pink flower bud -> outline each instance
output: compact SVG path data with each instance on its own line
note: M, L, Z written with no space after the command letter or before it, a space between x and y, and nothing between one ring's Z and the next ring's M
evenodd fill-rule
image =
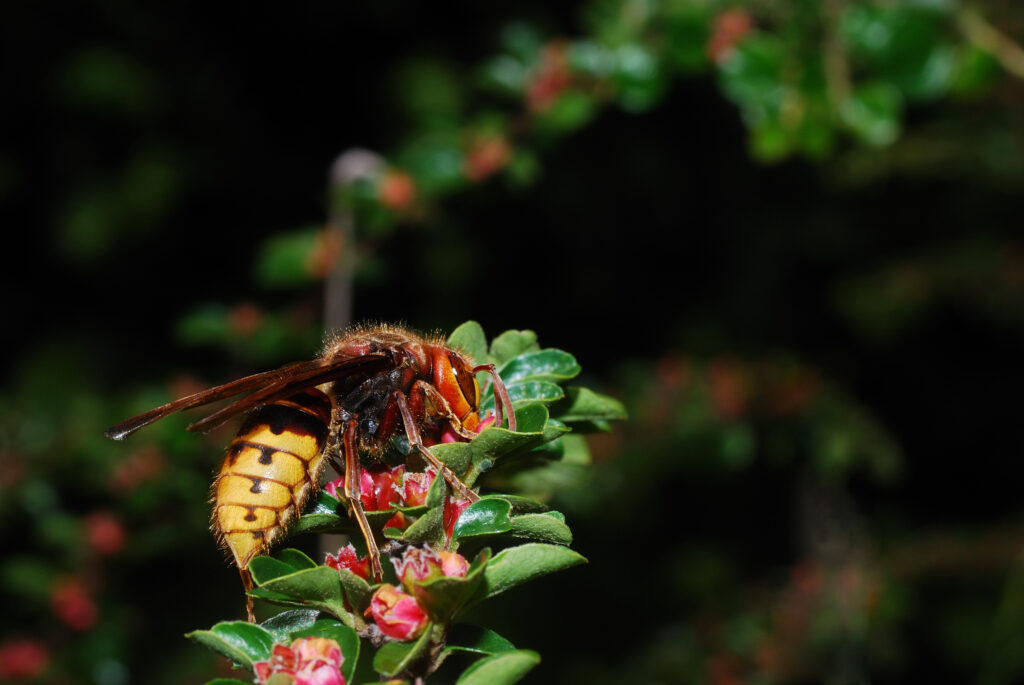
M467 499L456 499L453 497L448 497L445 502L443 510L443 525L449 539L452 537L455 525L458 519L465 510L472 503Z
M428 491L438 472L433 467L429 467L423 472L408 472L402 474L400 490L401 492L401 499L406 506L419 506L425 504Z
M476 433L481 433L485 429L494 425L496 421L496 416L492 412L488 412L487 416L477 424L476 428L474 429Z
M399 579L405 588L410 588L417 583L422 583L440 577L465 577L469 566L465 558L456 553L447 551L436 552L428 545L422 546L410 546L404 549L401 559L391 559Z
M467 575L469 567L468 561L462 555L447 550L439 552L439 556L441 557L443 574L447 577L457 577L461 578Z
M295 685L345 685L345 679L340 670L345 659L337 642L329 638L311 637L297 639L289 646L275 643L270 659L253 663L257 685L266 683L273 677L275 683L291 683Z
M338 499L342 499L344 496L344 476L342 476L329 482L324 485L324 491Z
M399 590L391 584L384 584L377 589L371 600L369 611L382 633L399 641L409 641L417 638L423 633L429 622L428 615L413 596Z
M339 548L337 555L326 554L324 562L326 566L339 570L344 569L348 570L364 579L369 579L369 556L359 559L356 551L353 545L350 544L345 547Z
M400 530L404 530L411 524L411 520L405 516L402 512L397 512L384 524L383 528L395 528Z

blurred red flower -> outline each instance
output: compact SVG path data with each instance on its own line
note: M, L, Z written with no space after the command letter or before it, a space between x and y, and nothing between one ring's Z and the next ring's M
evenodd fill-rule
M752 17L745 9L737 8L723 12L715 17L707 47L707 54L712 61L720 63L726 60L732 53L736 45L753 30L754 26Z
M556 102L558 98L570 85L572 76L569 65L565 41L553 41L544 46L539 53L537 65L530 78L525 91L526 99L529 109L534 112L543 112L547 110Z
M112 555L121 550L125 543L126 537L123 526L117 518L109 512L101 511L88 515L84 520L87 540L94 550L101 555Z
M416 199L416 184L412 176L406 172L399 170L390 170L381 175L377 187L377 195L382 205L394 211L400 212L409 208Z
M464 174L470 181L480 182L503 168L512 157L512 146L503 136L495 134L476 137L470 146L464 161Z
M52 588L50 598L52 607L56 615L67 625L73 629L83 631L92 627L96 622L98 615L97 608L93 600L86 591L82 582L75 578L66 577L57 581Z
M43 644L33 639L13 639L0 644L0 679L33 678L41 674L47 667L49 663L49 652Z

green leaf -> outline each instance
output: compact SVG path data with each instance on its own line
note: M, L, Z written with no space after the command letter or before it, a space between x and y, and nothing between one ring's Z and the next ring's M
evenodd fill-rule
M270 287L293 287L305 285L315 279L315 273L313 269L313 258L320 242L319 237L322 230L318 228L304 231L293 231L273 236L263 244L255 265L255 279L259 284Z
M518 650L502 653L477 661L467 669L457 681L455 685L507 685L517 682L527 673L540 662L540 657L536 652L528 650Z
M526 497L502 493L484 496L484 499L491 498L500 498L510 503L512 507L512 512L517 514L526 513L540 513L548 511L548 506L540 501Z
M474 321L467 321L456 328L449 337L448 345L453 348L464 352L477 364L486 363L488 358L486 337L480 324Z
M286 548L277 553L277 559L297 570L310 568L314 568L318 565L312 559L303 552L297 549L291 548Z
M849 99L844 102L841 108L841 114L844 121L856 135L869 145L884 146L896 141L900 132L900 116L902 108L902 101L899 91L889 84L882 82L875 82L857 88Z
M352 629L336 621L328 619L319 619L311 626L295 632L291 635L292 639L303 637L322 637L335 640L340 646L344 659L342 667L342 672L347 682L352 682L358 661L361 643L358 634Z
M541 402L548 403L562 399L566 393L558 385L547 381L540 381L532 380L524 382L507 385L506 388L512 403L522 405L528 402ZM481 414L489 410L493 410L495 406L495 399L493 393L489 393L481 403L480 410Z
M244 681L232 678L218 678L209 681L204 685L251 685L250 681Z
M263 622L260 626L272 633L276 642L287 642L291 633L312 626L319 614L319 610L311 609L296 609L283 612Z
M509 517L511 506L509 502L503 499L485 498L471 504L460 516L454 527L452 538L456 540L461 537L466 536L483 535L506 532L512 529L512 523Z
M572 354L551 347L537 352L533 352L520 355L506 362L499 371L500 375L507 386L519 382L530 380L542 380L558 382L573 378L580 372L580 368Z
M442 653L442 658L453 651L460 651L488 655L506 652L515 651L514 645L502 636L491 630L465 624L459 624L453 627L446 641L446 646Z
M252 575L254 582L258 585L263 585L264 583L279 577L295 573L298 569L285 562L269 556L258 556L251 560L249 566L249 570Z
M444 540L443 517L443 507L440 505L428 511L405 530L401 538L404 542L415 543L429 543L434 544L439 543L443 544Z
M209 630L199 630L188 633L186 637L215 651L233 661L249 671L253 671L253 662L269 659L274 642L274 637L272 633L259 626L242 621L219 622Z
M550 408L551 416L567 423L578 421L617 420L625 419L627 415L624 405L617 400L609 396L596 393L584 387L572 387L567 389L565 399Z
M565 547L539 543L529 543L524 545L505 549L490 560L484 573L484 597L492 597L523 583L566 568L586 563L586 559L576 552Z
M472 486L478 473L488 469L499 459L515 453L524 453L546 440L553 439L559 435L557 431L549 433L545 428L548 423L548 411L544 405L530 404L517 408L516 413L518 427L514 433L504 428L492 427L486 429L469 443L458 442L431 446L431 451L435 456L451 468L455 473L468 474L463 480L467 485ZM473 471L468 473L472 466Z
M432 626L428 625L425 631L415 642L387 642L378 651L373 660L373 667L376 672L388 677L394 676L405 670L421 656L429 646L431 641Z
M333 615L352 627L356 625L355 617L346 609L341 580L341 572L325 566L318 566L311 569L306 569L259 582L260 588L285 598L291 602L299 602L311 608L316 608Z
M542 514L529 514L513 517L511 521L511 531L514 536L524 538L566 546L570 545L572 541L572 533L566 524L556 516L560 512L549 512Z
M532 330L508 330L496 337L492 342L490 348L490 360L499 367L511 359L525 353L540 351L537 341L537 336Z

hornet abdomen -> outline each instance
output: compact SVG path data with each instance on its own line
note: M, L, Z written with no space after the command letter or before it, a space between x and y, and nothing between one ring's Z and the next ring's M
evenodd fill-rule
M331 414L331 401L324 393L314 388L309 388L288 398L258 407L249 416L229 446L219 474L213 485L214 504L212 526L222 544L230 550L240 570L246 569L252 558L267 551L284 532L292 518L298 516L318 485L325 463L324 451Z

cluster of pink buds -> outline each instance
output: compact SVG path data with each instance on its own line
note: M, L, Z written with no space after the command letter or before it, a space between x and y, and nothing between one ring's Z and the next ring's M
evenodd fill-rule
M270 659L254 663L257 684L274 683L297 685L345 685L346 681L340 670L345 659L337 642L327 638L312 637L295 639L291 645L275 644Z
M421 585L435 579L444 577L461 578L466 576L469 566L465 558L456 553L447 551L436 552L428 545L406 547L400 559L392 560L402 588L387 584L382 585L375 591L367 611L383 634L399 641L413 640L422 635L430 622L430 615L417 596Z
M431 467L422 472L408 472L404 464L390 468L380 466L362 469L360 487L360 499L365 511L382 511L402 506L406 507L419 506L425 503L428 491L437 474L436 470ZM324 488L327 493L340 499L344 493L344 475L326 484ZM411 523L401 512L397 512L384 526L404 529Z

